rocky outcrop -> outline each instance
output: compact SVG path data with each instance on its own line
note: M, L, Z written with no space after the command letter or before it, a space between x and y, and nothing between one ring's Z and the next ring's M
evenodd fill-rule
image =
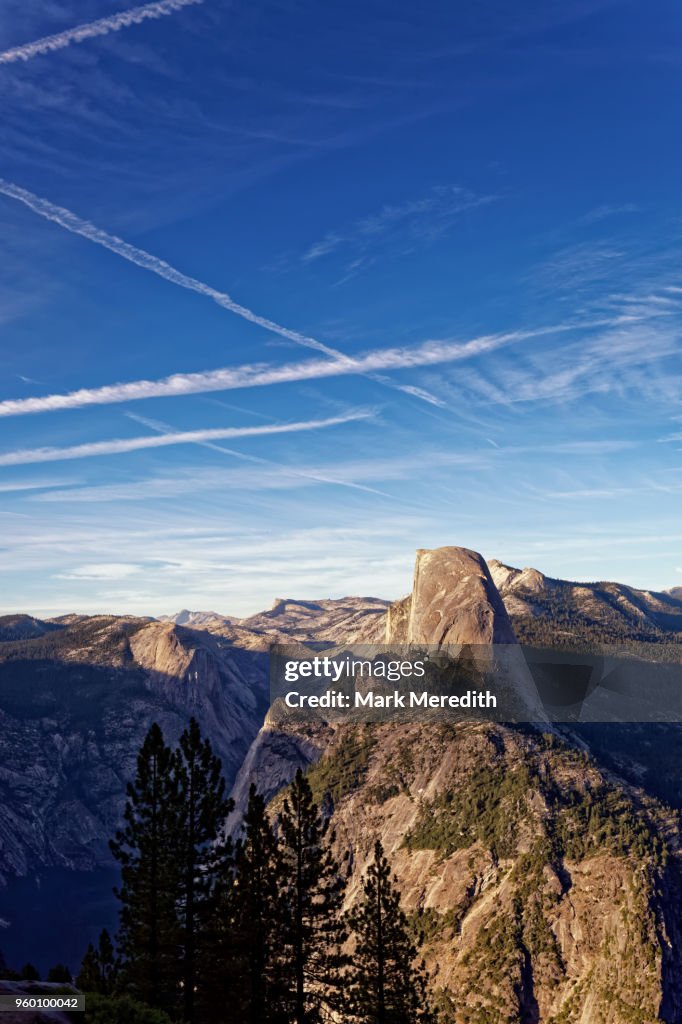
M476 552L460 547L445 547L432 550L422 549L417 552L412 593L389 607L385 622L385 639L387 643L435 644L439 646L466 644L472 645L513 644L517 642L508 614L485 560Z
M387 609L385 624L385 642L399 644L408 642L409 628L412 600L412 593L402 599L394 602Z
M407 631L407 642L419 644L457 645L510 644L517 642L507 613L484 560L480 554L465 548L446 547L432 550L418 550L417 555Z
M682 1020L682 970L676 908L682 901L678 865L680 839L678 818L640 790L603 771L579 743L546 727L532 730L482 723L357 724L334 721L307 726L271 719L254 742L234 788L239 804L244 804L251 779L270 797L287 784L299 766L306 767L316 800L332 815L339 855L350 850L349 903L357 893L376 838L381 838L399 880L405 909L426 939L422 949L447 1020L475 1024L592 1024L624 1024ZM528 681L510 617L494 584L498 581L507 599L551 601L556 585L534 570L515 570L494 562L490 569L478 554L458 547L418 552L412 595L391 605L384 619L386 642L447 645L513 652L511 680L515 687Z
M227 822L227 832L233 835L238 834L248 802L250 786L255 785L258 792L268 801L290 783L299 768L305 769L318 761L334 732L322 722L302 729L282 722L272 722L267 719L249 750L236 779L231 795L234 802L234 810Z

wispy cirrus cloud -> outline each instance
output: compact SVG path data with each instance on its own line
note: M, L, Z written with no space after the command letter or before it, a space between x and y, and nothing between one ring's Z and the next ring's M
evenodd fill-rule
M99 36L104 36L141 23L147 20L162 18L191 5L201 4L204 0L159 0L151 3L124 11L87 23L81 24L70 29L0 52L0 65L28 61L37 56L54 52Z
M330 232L309 247L301 258L304 263L311 263L342 249L353 256L347 267L350 275L375 261L374 251L380 246L383 251L406 253L423 244L427 244L451 230L458 217L465 211L494 202L498 197L494 195L479 195L459 185L435 186L426 196L397 205L386 205L377 213L358 220L345 229Z
M467 341L449 340L429 340L420 345L374 350L350 359L314 360L287 364L277 367L266 364L249 364L194 373L176 374L157 380L143 380L81 389L66 393L0 401L0 417L34 414L147 399L206 393L235 389L261 387L352 374L371 374L382 371L420 368L470 359L520 341L618 322L601 320L588 323L568 323L530 330L519 330L477 337ZM415 394L422 389L408 383L402 390Z
M677 405L682 394L682 380L677 369L680 350L679 331L676 320L624 315L591 336L582 336L563 346L548 347L526 360L501 359L484 367L463 370L455 380L447 381L441 375L441 387L452 405L461 402L463 396L487 404L514 406L523 403L546 403L571 402L592 394L646 397L649 401Z
M22 493L33 491L40 491L55 488L60 488L70 486L78 482L73 480L65 479L53 480L55 479L47 479L43 480L14 481L0 482L0 494Z
M104 231L65 208L56 205L0 177L0 193L18 201L40 216L114 253L127 261L151 272L173 284L208 298L224 309L270 332L283 337L295 344L318 351L352 366L355 360L344 353L312 337L290 329L258 314L235 301L228 293L220 291L178 270L163 260ZM383 377L374 377L380 384L399 391L404 391L403 386ZM432 395L425 400L432 401ZM439 404L434 397L433 404ZM414 396L424 398L424 394Z
M624 203L622 204L604 204L594 208L586 213L580 218L580 222L584 224L591 224L600 222L610 218L640 212L640 207L634 203Z
M188 431L150 436L94 442L64 447L45 447L34 449L21 449L0 454L0 467L50 462L127 453L139 450L158 448L182 444L193 444L223 439L272 435L317 430L369 418L375 414L370 410L356 410L340 416L323 419L241 428L224 428Z
M191 495L206 495L216 491L237 492L281 491L307 487L314 483L330 483L371 492L375 490L365 485L388 484L392 485L432 478L431 474L456 472L461 475L470 474L472 479L487 471L497 473L530 455L554 459L565 456L579 461L617 455L632 450L637 443L626 439L596 439L591 440L530 445L512 445L456 451L428 448L396 455L390 454L325 464L314 462L293 465L247 456L250 466L223 468L215 466L201 468L194 466L176 468L172 474L167 471L124 482L110 482L43 492L32 497L34 504L74 504L78 506L124 502L167 501L171 503ZM433 487L428 490L428 502L433 504ZM405 500L397 502L392 495L394 506L405 505Z
M109 581L117 581L127 579L141 572L144 567L131 563L99 563L82 565L69 572L55 574L54 578L59 579L79 581L96 581L100 580Z
M286 466L273 460L240 451L217 444L212 441L200 441L200 446L227 456L262 467L282 472L286 476L297 478L306 483L312 482L345 487L385 497L391 498L391 496L377 489L342 479L330 472L323 475L319 472L310 471L294 466ZM175 432L173 427L166 423L131 413L127 413L129 418L159 433L167 435Z

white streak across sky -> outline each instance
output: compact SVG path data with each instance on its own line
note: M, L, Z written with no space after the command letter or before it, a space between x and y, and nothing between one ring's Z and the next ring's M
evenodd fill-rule
M373 417L372 410L356 410L340 416L323 419L244 428L224 428L188 431L159 435L110 440L65 447L45 447L34 449L21 449L0 454L0 466L13 466L128 453L134 451L183 444L193 444L224 439L281 434L316 430Z
M370 375L377 372L425 367L471 359L510 344L544 336L597 326L612 326L619 321L615 318L582 323L569 323L531 330L520 330L482 336L467 340L430 340L418 345L372 350L350 359L313 359L276 366L268 364L247 364L192 373L180 373L154 380L140 380L81 389L70 392L0 401L0 417L35 414L155 398L171 397L314 380L352 374ZM404 385L402 389L411 393L412 385Z
M221 307L246 320L303 347L314 349L336 360L346 362L350 372L365 372L354 368L354 359L314 338L288 328L258 314L235 301L231 296L179 271L165 261L106 232L68 210L34 194L0 177L0 193L20 202L37 214L69 231L105 248L131 263L151 272L175 285L207 297ZM407 393L435 405L441 404L438 399L421 389L399 385L384 377L372 376L374 380L387 387Z
M202 3L204 0L158 0L158 1L124 11L50 35L28 43L17 46L0 53L0 64L30 61L34 57L66 48L75 43L81 43L91 38L107 35L152 19L156 19L170 15L185 7Z

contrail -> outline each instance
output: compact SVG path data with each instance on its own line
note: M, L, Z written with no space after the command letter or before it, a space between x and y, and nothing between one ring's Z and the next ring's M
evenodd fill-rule
M178 286L207 297L223 308L246 320L302 346L316 350L339 361L346 362L350 368L355 364L354 359L314 338L288 328L258 314L233 300L231 296L179 271L163 260L104 231L70 211L36 195L0 177L0 193L21 202L37 214L69 231L113 252L122 258L153 273ZM440 405L439 400L425 392L418 394L419 389L410 389L386 379L372 378L383 385L412 395Z
M204 0L158 0L158 1L134 8L42 38L38 40L12 48L0 53L0 64L7 64L22 61L26 62L36 56L59 50L94 37L103 36L140 23L146 20L161 18L190 5L200 4Z
M224 428L188 431L168 434L95 442L66 447L48 447L12 451L0 455L0 466L10 466L49 462L126 453L143 449L158 448L172 445L201 443L223 439L267 435L316 430L369 418L375 414L370 410L359 410L343 415L326 419L305 421L274 425L239 428Z
M175 374L158 380L142 380L82 389L65 393L0 401L0 417L34 414L154 398L173 397L320 379L350 374L376 374L381 371L424 367L469 359L515 342L578 329L588 325L561 324L550 327L482 336L467 341L431 340L416 346L373 350L351 359L312 359L276 367L266 364L248 364L195 373Z
M383 491L363 485L310 471L303 470L269 459L249 454L208 441L200 441L200 446L222 454L231 456L239 460L275 468L286 475L315 481L321 483L344 487L377 495L394 500L393 496ZM153 430L165 435L172 434L175 430L169 424L132 413L126 413L129 418Z

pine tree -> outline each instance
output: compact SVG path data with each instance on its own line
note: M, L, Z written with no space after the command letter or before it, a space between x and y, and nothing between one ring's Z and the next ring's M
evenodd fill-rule
M287 883L286 899L288 924L286 949L289 963L288 975L290 979L289 1006L292 1021L296 1024L315 1024L326 1019L341 1006L345 960L342 949L346 936L341 911L345 882L331 848L334 837L329 830L329 821L322 818L314 801L308 781L299 768L278 818Z
M37 969L31 962L24 964L19 973L22 980L35 981L40 980L40 975Z
M75 981L76 985L81 991L89 993L99 992L100 976L97 952L92 943L89 943L85 954L81 963L80 969Z
M267 813L264 799L252 784L242 828L243 834L236 842L232 864L222 883L217 911L217 923L212 961L212 1024L289 1024L283 1013L284 969L281 953L283 938L283 867L277 840Z
M84 956L76 982L77 987L85 992L98 993L104 995L112 994L116 986L119 964L110 935L107 930L103 929L100 934L97 949L90 943Z
M350 1018L358 1024L435 1024L436 1018L428 1003L427 989L428 977L422 964L416 964L417 950L409 932L407 920L400 906L400 895L381 844L377 840L374 851L374 859L363 881L363 895L347 917L355 940L355 950L349 988L349 1002Z
M179 984L178 957L179 936L176 917L176 901L179 888L178 865L179 814L177 784L176 757L165 743L160 727L155 722L148 732L138 756L135 781L128 785L123 827L109 845L121 867L121 884L116 893L121 903L118 943L124 962L124 982L144 1003L172 1011L177 1003Z
M225 796L225 783L221 773L221 760L213 755L209 740L202 740L198 722L192 717L188 728L183 732L175 765L179 811L178 827L179 893L178 907L181 931L181 982L183 993L183 1017L188 1022L195 1021L195 1005L207 929L211 918L218 874L225 874L220 861L229 856L229 847L221 838L221 832L233 805Z

